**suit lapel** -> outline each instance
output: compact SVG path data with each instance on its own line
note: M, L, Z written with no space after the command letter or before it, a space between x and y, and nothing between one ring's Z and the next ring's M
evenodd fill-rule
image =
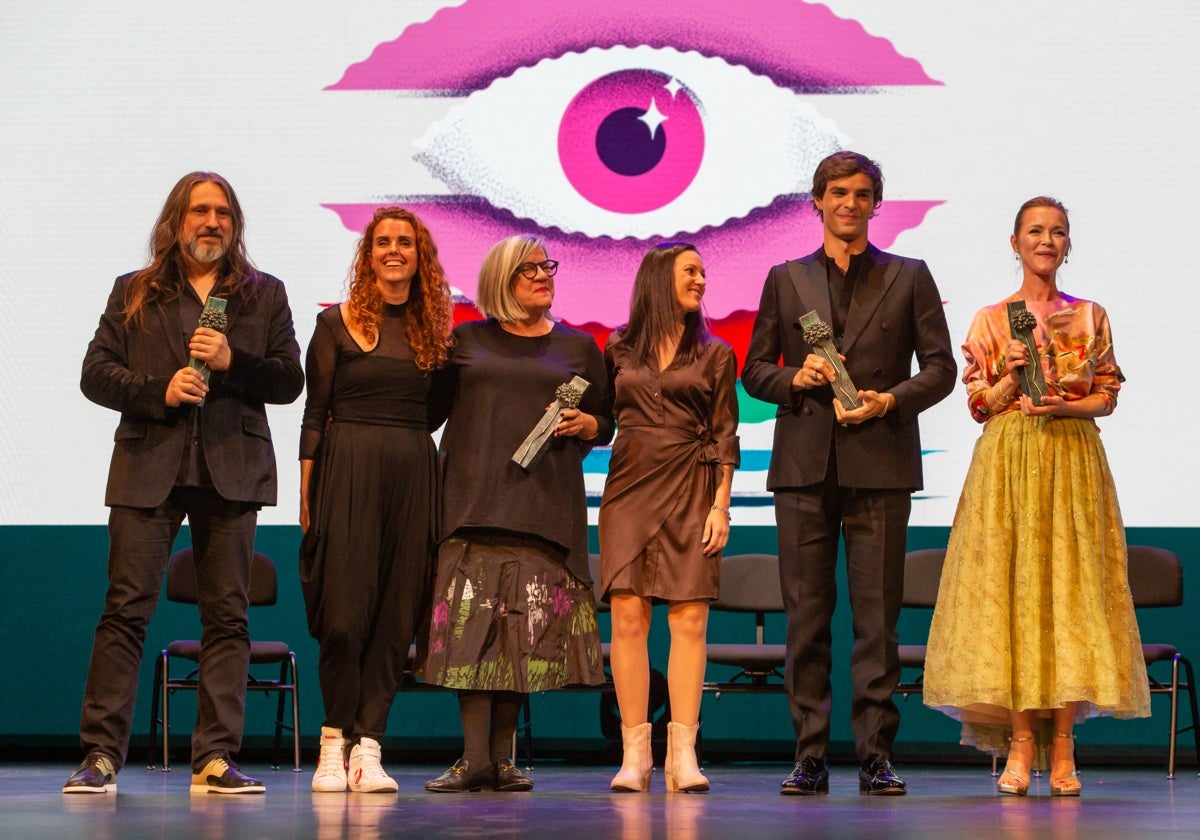
M814 309L825 323L832 323L832 309L829 292L827 272L822 251L818 251L802 259L789 261L787 265L789 276L801 305L801 316Z
M855 284L853 296L848 313L844 337L839 351L844 354L853 346L872 318L898 274L901 264L900 260L889 260L889 256L872 245L868 245L867 255L872 264L870 271L865 277L860 276Z

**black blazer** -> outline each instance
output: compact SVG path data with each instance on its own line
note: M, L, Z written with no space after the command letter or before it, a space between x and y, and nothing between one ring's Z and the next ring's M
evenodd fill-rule
M897 404L885 417L842 429L836 422L831 387L794 391L790 382L812 349L795 325L801 315L815 309L825 322L832 324L831 307L823 250L773 267L767 276L742 375L743 386L749 395L778 405L767 488L771 490L808 486L824 480L831 446L836 446L839 486L876 489L922 489L923 482L917 414L948 396L955 384L956 369L941 297L924 261L890 254L868 245L867 254L874 267L856 282L840 347L849 374L857 389L893 393ZM920 372L911 373L914 356Z
M163 503L175 485L191 425L192 406L169 407L164 403L168 382L189 359L177 300L147 306L141 326L124 327L122 311L131 274L118 277L82 365L81 390L90 401L120 412L105 499L105 504L152 508ZM234 295L227 301L228 341L233 354L229 370L212 372L209 392L200 414L204 456L215 490L226 499L274 506L277 499L276 463L264 403L289 404L301 394L304 379L291 314L283 284L275 276L259 275L257 295L247 302Z

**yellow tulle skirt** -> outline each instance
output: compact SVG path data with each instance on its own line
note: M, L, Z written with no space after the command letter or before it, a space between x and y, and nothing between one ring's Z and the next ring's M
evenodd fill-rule
M989 420L976 446L953 524L928 643L923 702L963 722L962 743L996 755L1007 752L1012 710L1041 710L1034 733L1042 758L1052 731L1049 711L1074 701L1078 722L1098 714L1126 718L1149 716L1148 682L1128 583L1125 535L1114 485L1097 427L1090 419L1034 418L1010 411Z

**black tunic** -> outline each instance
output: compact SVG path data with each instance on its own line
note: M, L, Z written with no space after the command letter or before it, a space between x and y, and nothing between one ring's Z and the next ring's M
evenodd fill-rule
M301 545L301 576L311 633L321 644L320 673L328 724L364 734L381 735L408 649L427 611L433 567L436 502L436 453L428 427L428 400L431 378L416 367L404 330L406 306L385 306L378 345L364 352L347 330L338 305L321 312L308 350L306 369L308 389L300 443L300 458L314 460L309 493L310 526Z
M455 329L456 345L444 370L438 373L450 413L440 446L443 487L442 540L461 529L482 528L535 536L568 552L567 568L581 581L588 581L586 497L581 460L593 445L606 445L613 436L612 401L605 364L592 336L559 323L544 337L513 336L492 319L462 324ZM547 453L530 474L510 459L554 399L555 389L577 375L590 382L579 409L596 417L600 427L596 439L585 442L573 437L554 438Z

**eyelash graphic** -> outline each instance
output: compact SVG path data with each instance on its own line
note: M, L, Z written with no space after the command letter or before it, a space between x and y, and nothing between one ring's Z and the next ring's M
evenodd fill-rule
M351 65L328 90L389 90L416 96L465 96L522 67L531 66L544 59L598 47L637 46L685 48L744 67L798 93L844 93L884 86L943 84L929 76L916 60L900 55L886 39L869 35L858 22L837 17L826 6L794 0L740 0L735 11L727 0L605 0L602 10L586 3L558 3L550 15L545 0L469 0L458 7L440 9L429 22L412 25L395 40L380 44L367 60ZM505 30L520 32L517 38L496 37Z
M415 157L453 192L449 195L416 195L385 189L383 200L406 204L433 230L449 280L470 299L481 257L495 240L515 232L542 235L551 257L563 263L554 309L558 317L577 325L617 325L628 317L628 289L647 246L665 237L689 239L703 252L710 280L704 306L712 319L748 314L756 308L767 258L787 257L820 237L820 224L804 191L817 160L849 141L800 94L866 91L883 86L940 84L886 41L818 5L789 0L742 0L732 16L727 0L606 0L602 11L588 4L558 3L552 16L540 0L467 0L377 46L369 58L351 66L329 90L389 90L402 108L402 97L465 96L417 140ZM940 201L887 201L872 223L872 241L885 248ZM351 231L360 231L378 201L327 204ZM728 336L739 353L745 346L740 332ZM496 38L507 29L521 37Z

